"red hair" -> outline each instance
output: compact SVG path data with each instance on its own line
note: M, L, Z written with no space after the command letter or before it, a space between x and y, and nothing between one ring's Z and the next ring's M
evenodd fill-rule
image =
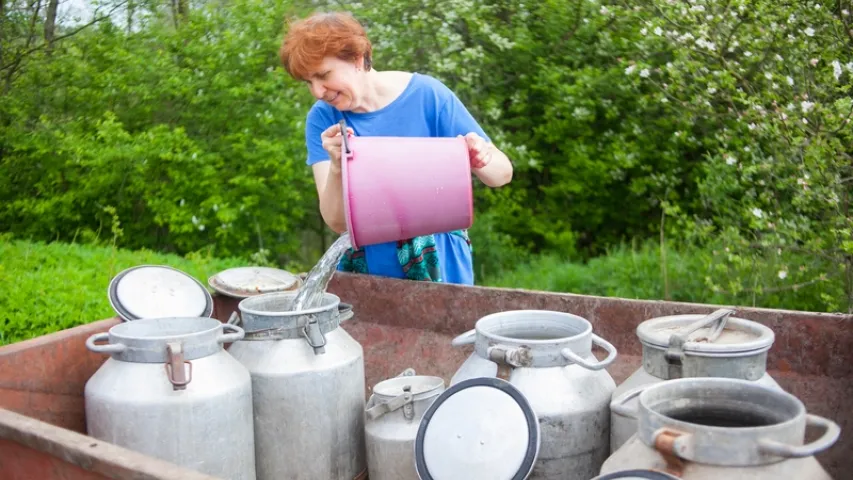
M296 79L306 79L314 69L318 67L325 57L333 56L346 61L353 61L362 55L364 59L364 68L369 71L371 63L372 46L362 25L351 14L338 12L317 13L291 24L283 40L279 53L281 62L286 71Z

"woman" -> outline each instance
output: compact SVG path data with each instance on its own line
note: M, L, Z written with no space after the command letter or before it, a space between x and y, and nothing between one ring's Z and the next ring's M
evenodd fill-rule
M378 71L372 68L372 46L362 26L350 15L343 13L318 13L292 24L284 39L280 52L281 62L292 78L304 81L317 101L307 114L305 133L308 153L307 164L312 167L320 202L321 215L329 227L340 234L346 231L341 178L341 135L339 120L345 119L349 133L354 135L432 137L464 136L468 146L472 171L485 185L499 187L511 181L513 169L508 157L491 143L486 135L454 93L439 81L427 75L398 71ZM442 232L403 241L368 246L347 252L339 265L339 270L393 277L473 285L474 281L470 242L465 231Z

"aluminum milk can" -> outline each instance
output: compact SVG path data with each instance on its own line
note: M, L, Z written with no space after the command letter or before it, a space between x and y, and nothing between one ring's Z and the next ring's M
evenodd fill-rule
M830 420L807 413L802 402L789 393L745 380L724 378L683 378L640 387L616 399L612 406L620 414L638 419L638 433L612 455L603 465L601 474L628 469L650 469L663 470L684 480L701 480L720 479L733 480L794 479L827 480L831 478L812 455L830 448L839 439L840 427ZM806 426L819 427L820 437L804 445ZM640 397L636 407L628 407L627 400L635 396Z
M238 306L243 327L246 331L245 338L231 346L229 352L247 368L252 376L257 480L351 480L366 473L364 430L365 387L363 349L339 324L352 316L352 309L339 313L340 298L326 292L319 307L293 312L289 308L298 292L274 292L246 298Z
M365 434L366 440L367 462L370 480L419 480L415 466L415 440L421 419L428 408L445 389L445 382L441 377L415 375L414 369L407 369L400 376L382 381L376 384L366 406Z
M223 349L222 344L236 341L244 336L241 328L210 318L179 318L136 319L111 327L108 332L95 334L86 340L88 350L112 356L87 381L84 392L87 432L90 436L204 473L230 480L255 480L254 444L251 381L248 370ZM108 340L107 344L95 343Z
M735 310L720 309L708 315L692 314L659 317L645 321L638 326L637 333L643 347L643 365L614 390L613 399L635 388L676 378L705 377L735 378L753 381L769 387L782 389L766 371L767 354L774 341L774 331L760 323L730 316ZM636 420L611 412L610 449L611 453L625 443L637 430Z
M455 338L451 344L455 346L474 344L475 350L462 365L451 380L451 385L469 378L495 376L507 380L527 398L538 418L541 432L541 443L537 461L530 479L588 480L596 475L609 452L610 399L616 383L604 368L615 359L617 352L611 344L592 333L592 325L582 317L562 312L537 310L520 310L492 314L478 320L474 329ZM590 353L593 342L608 351L607 357L600 361Z

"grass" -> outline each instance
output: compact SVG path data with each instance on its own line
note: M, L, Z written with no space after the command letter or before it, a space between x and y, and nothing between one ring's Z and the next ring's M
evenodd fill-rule
M816 272L829 271L826 265L807 264L807 259L788 256L768 259L741 271L721 269L722 260L718 255L694 249L668 249L665 280L658 248L652 243L637 247L622 246L584 264L563 261L558 258L544 256L477 283L493 286L639 299L664 299L689 302L752 306L813 311L844 311L848 308L843 284L837 276L818 282L813 281ZM228 268L253 264L241 259L219 259L196 254L185 257L148 251L130 251L102 246L53 243L47 244L16 240L0 235L0 341L0 345L35 337L115 315L108 301L107 290L110 280L119 272L130 267L145 264L167 265L188 273L206 285L207 277ZM706 283L708 278L716 278L719 285L728 288L737 280L745 286L736 293L711 290ZM781 267L791 272L785 280L777 277Z
M838 266L791 254L762 258L753 263L737 266L727 263L723 252L711 252L693 248L678 249L667 246L665 277L659 247L651 242L637 247L622 245L584 264L568 262L555 257L540 257L511 271L484 280L484 284L497 287L506 287L635 299L662 300L824 312L845 312L849 308L841 275L827 275L825 280L822 274L838 270ZM708 284L709 279L720 288L714 291ZM781 270L786 272L786 278L778 277Z
M188 273L206 285L208 277L224 269L246 264L236 259L219 259L196 256L189 258L147 251L133 251L79 244L34 243L0 237L0 306L0 345L35 337L115 315L108 301L107 290L110 280L119 272L130 267L145 264L168 265Z

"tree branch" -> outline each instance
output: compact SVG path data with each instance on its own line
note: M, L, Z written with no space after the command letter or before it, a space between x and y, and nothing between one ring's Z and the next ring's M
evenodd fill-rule
M92 21L62 35L55 37L53 41L55 43L59 41L72 36L100 22L109 18L111 14L126 4L129 0L122 0L122 1L114 5L104 16L94 17ZM23 58L47 47L47 43L26 49L17 55L15 59L8 64L0 66L0 71L3 71L13 67L17 68ZM29 41L27 46L29 47Z

